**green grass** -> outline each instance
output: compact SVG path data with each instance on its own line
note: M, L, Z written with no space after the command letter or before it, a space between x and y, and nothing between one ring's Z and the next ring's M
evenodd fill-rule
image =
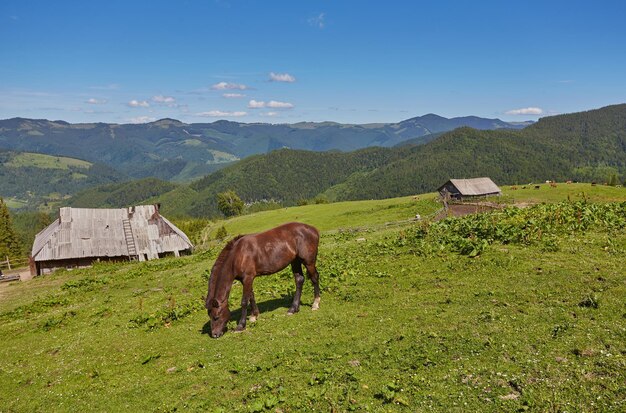
M626 231L597 229L561 234L558 247L547 251L542 244L522 245L492 243L475 259L439 249L425 255L411 240L418 224L389 227L379 225L436 208L427 198L418 201L408 198L371 203L327 204L288 209L283 216L263 213L226 222L242 232L258 231L285 218L318 222L322 232L318 265L323 289L320 311L311 312L312 288L306 283L300 314L286 316L294 286L289 271L255 280L255 294L261 310L260 318L242 333L233 333L242 287L235 285L229 302L234 313L228 334L217 340L209 339L202 298L207 288L206 278L219 247L187 257L142 263L104 264L85 270L60 272L25 283L0 284L0 389L0 411L283 411L429 411L452 412L483 411L624 411L626 407L626 331L624 327L626 286L623 259L626 252ZM362 229L339 231L353 226Z
M26 201L14 198L8 198L3 200L5 201L5 202L8 207L9 208L13 209L17 209L25 206L29 203Z
M601 185L597 185L593 186L589 183L575 183L571 184L557 183L557 187L552 187L548 184L542 183L537 184L533 184L510 186L502 186L503 196L508 202L527 202L531 203L548 202L557 202L562 200L569 199L573 201L586 199L593 202L611 202L620 201L626 199L626 188ZM535 185L539 185L540 189L535 189ZM514 187L518 188L515 190L511 189Z
M71 167L88 168L92 165L90 162L68 157L61 157L41 154L33 153L20 153L8 162L7 161L6 166L18 168L19 167L34 167L44 169L60 169L67 170Z
M236 217L225 221L219 221L208 227L209 237L213 237L219 228L224 225L228 233L232 235L255 232L268 229L286 222L295 221L307 223L315 226L321 231L337 230L364 227L380 227L388 223L395 223L399 221L409 222L417 214L424 216L430 215L442 207L437 201L434 193L416 196L379 200L341 202L284 208Z

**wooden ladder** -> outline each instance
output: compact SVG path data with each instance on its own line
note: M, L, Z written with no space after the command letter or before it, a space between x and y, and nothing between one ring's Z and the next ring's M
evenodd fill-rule
M131 225L129 219L122 220L125 238L129 257L130 261L138 260L137 248L135 243Z

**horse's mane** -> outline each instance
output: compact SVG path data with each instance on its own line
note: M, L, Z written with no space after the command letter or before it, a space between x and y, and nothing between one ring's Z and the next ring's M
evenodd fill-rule
M241 238L245 235L238 235L229 241L220 253L215 262L214 267L217 268L221 267L233 248L235 243Z
M215 293L215 288L218 278L216 274L223 265L229 256L235 244L238 240L245 235L238 235L230 240L223 249L218 256L216 260L212 269L211 274L209 281L209 295L212 295L211 292Z

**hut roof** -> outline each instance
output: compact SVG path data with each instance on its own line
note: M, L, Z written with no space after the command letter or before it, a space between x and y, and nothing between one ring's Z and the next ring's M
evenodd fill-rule
M502 192L500 189L489 177L479 177L481 178L461 179L450 179L448 182L452 183L459 191L461 195L470 196L474 196L498 193ZM440 191L447 183L438 188Z
M32 257L37 261L43 261L95 257L115 257L135 255L129 252L129 244L124 227L124 220L132 229L132 239L137 253L148 253L152 256L162 253L191 249L193 246L187 236L172 223L160 215L156 205L145 205L126 208L112 209L60 208L59 218L37 235L32 248Z

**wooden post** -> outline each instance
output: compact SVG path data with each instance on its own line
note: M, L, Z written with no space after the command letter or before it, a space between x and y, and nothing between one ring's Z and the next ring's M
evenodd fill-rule
M31 277L37 276L38 275L37 273L36 264L34 259L30 254L28 260Z
M6 256L6 259L8 270L11 270L11 266L10 263L9 258L10 257Z

